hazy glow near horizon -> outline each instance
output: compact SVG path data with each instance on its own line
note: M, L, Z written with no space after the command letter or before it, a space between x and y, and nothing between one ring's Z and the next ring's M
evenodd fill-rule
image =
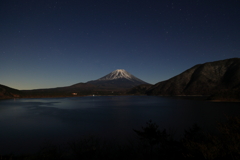
M16 89L27 89L48 88L66 86L81 82L85 82L97 79L119 68L123 69L146 82L153 84L170 78L197 64L213 61L236 57L240 57L240 47L239 42L240 38L240 14L239 10L240 6L240 1L209 1L205 0L201 1L182 1L174 0L170 1L138 0L117 0L113 1L105 0L80 1L72 0L66 1L62 0L50 1L23 1L14 0L0 2L0 76L0 83Z

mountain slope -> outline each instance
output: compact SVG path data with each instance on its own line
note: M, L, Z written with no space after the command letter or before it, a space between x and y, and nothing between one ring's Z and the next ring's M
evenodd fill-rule
M130 88L143 84L149 84L145 82L134 76L123 69L118 69L114 71L99 79L87 82L87 83L92 84L96 86L100 89L113 90L126 89Z
M146 91L153 85L149 84L141 84L143 85L139 85L128 90L127 94L138 95L142 95L146 94Z
M197 65L170 79L156 84L147 90L147 94L152 95L212 95L224 90L226 92L233 90L238 90L240 87L240 58L234 58L230 59L212 62Z
M20 96L22 95L21 91L20 91L16 89L11 88L3 85L0 85L0 99L16 98L22 97Z

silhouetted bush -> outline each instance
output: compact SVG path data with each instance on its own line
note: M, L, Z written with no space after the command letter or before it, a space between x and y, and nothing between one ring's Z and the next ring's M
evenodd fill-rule
M84 138L77 141L76 141L69 143L69 145L74 154L75 156L76 154L77 159L92 159L103 158L103 153L104 153L106 149L106 145L102 142L97 138L93 136L87 136L89 137L84 137Z
M158 129L158 125L150 120L151 121L146 122L146 126L144 127L142 127L142 131L136 130L134 128L134 132L137 133L138 136L142 143L143 147L141 152L146 154L144 154L145 159L165 158L170 159L178 158L182 157L182 154L180 152L181 148L181 144L175 140L173 139L173 135L167 133L166 129L163 129L162 131Z
M183 145L186 149L184 153L185 157L196 159L196 158L201 159L214 160L221 159L236 160L240 159L240 119L237 117L227 117L227 122L223 123L219 123L217 127L219 133L212 135L208 133L203 133L205 132L201 131L199 127L195 125L187 131L185 131L185 136L183 140Z

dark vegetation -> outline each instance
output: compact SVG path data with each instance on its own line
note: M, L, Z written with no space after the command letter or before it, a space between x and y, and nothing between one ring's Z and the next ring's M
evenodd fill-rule
M168 132L164 129L160 130L157 124L149 120L143 128L139 130L135 129L133 130L139 138L135 141L131 141L127 144L112 144L109 142L105 142L98 138L93 136L84 137L77 141L71 142L63 147L61 146L47 144L47 147L43 147L38 153L30 155L24 155L20 156L8 155L0 156L0 159L7 160L13 159L14 160L59 160L74 159L78 160L101 159L139 159L145 160L158 159L173 160L177 159L194 160L240 160L240 118L236 117L227 117L227 121L223 123L219 123L216 128L219 132L212 134L202 131L200 127L195 124L187 130L185 130L184 136L178 140L174 139L174 135Z
M143 85L139 85L130 89L127 93L128 94L138 95L142 95L146 94L146 91L153 85L149 84L141 84Z

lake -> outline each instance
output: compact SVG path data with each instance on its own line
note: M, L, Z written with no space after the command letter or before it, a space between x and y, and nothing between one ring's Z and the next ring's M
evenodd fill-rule
M217 122L226 121L226 116L236 116L240 115L240 103L215 102L191 100L175 99L166 97L150 96L90 96L88 97L58 98L26 99L18 99L4 100L0 101L0 154L17 153L34 152L38 150L40 146L47 142L58 143L67 143L88 135L92 135L100 137L104 139L118 142L121 141L123 142L130 138L136 136L132 129L141 130L141 127L145 125L150 119L158 125L160 130L165 128L169 131L176 132L176 137L182 136L184 129L187 129L196 123L205 130L213 131Z

